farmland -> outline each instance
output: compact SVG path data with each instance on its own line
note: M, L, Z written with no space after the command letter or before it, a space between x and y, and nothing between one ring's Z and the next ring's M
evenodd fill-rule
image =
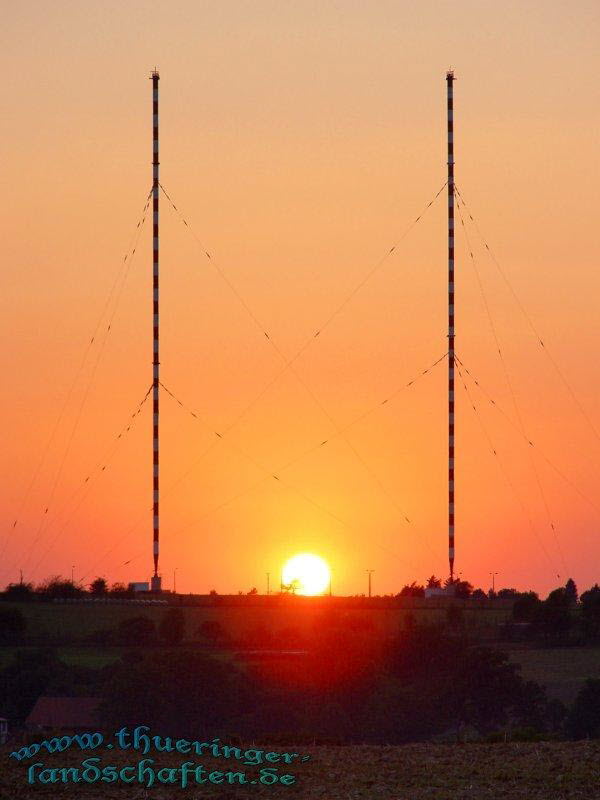
M521 673L524 679L534 681L546 687L549 696L560 700L567 705L573 702L577 693L588 678L600 678L600 647L564 647L562 648L522 648L509 651L511 660L521 666Z
M447 609L439 603L407 597L394 604L375 597L370 605L364 598L345 598L257 597L220 596L217 601L205 596L199 605L180 605L185 621L184 641L210 647L198 631L205 622L217 623L229 645L218 651L221 658L232 658L234 646L271 639L273 646L294 646L331 615L348 627L376 637L391 636L406 625L409 617L417 624L445 620ZM125 619L142 615L158 624L171 605L140 605L129 602L99 603L31 602L4 602L1 607L18 609L27 620L25 639L20 646L0 647L0 669L11 661L15 650L46 645L55 647L60 658L68 664L93 668L99 668L119 660L128 648L91 643L90 637L99 631L114 629ZM570 704L587 678L600 676L600 647L533 647L528 644L505 644L500 641L499 646L508 650L511 661L520 665L523 677L546 687L550 696ZM497 643L500 626L510 614L510 603L481 604L456 600L452 606L463 614L465 627L478 639Z
M222 596L212 600L208 598L200 604L184 604L180 606L185 618L185 640L196 640L199 626L205 621L218 622L228 637L238 641L254 630L268 631L277 637L286 629L307 634L318 621L328 614L334 613L352 626L385 636L394 634L407 624L409 618L416 623L431 623L445 620L449 603L417 598L402 598L401 602L375 598L371 601L361 598L319 598L280 596L274 595L270 597ZM164 614L166 605L140 605L126 602L115 603L39 602L20 603L4 602L3 608L18 608L27 620L27 638L32 642L80 641L98 630L113 628L128 617L143 615L158 623ZM497 637L498 628L510 615L512 604L503 601L481 604L471 601L453 600L452 606L461 612L467 628L486 638L492 639Z
M297 783L291 786L268 786L254 785L250 788L216 785L182 789L178 786L155 786L150 790L138 785L117 784L64 786L55 784L26 787L26 766L8 759L9 750L4 748L1 755L0 797L27 800L74 796L95 800L124 797L166 800L179 796L206 799L280 797L332 800L475 800L486 798L509 800L573 800L577 798L600 799L597 767L600 756L600 742L547 742L542 743L476 744L419 744L391 747L350 746L346 747L300 747L270 746L268 750L301 752L310 756L310 760L288 769L296 775ZM43 760L50 766L75 766L81 762L83 753L71 751L67 754L48 756ZM137 758L124 753L96 751L104 764L136 763ZM208 769L240 768L220 761L202 757L201 762ZM185 758L161 755L156 757L159 766L176 766Z
M193 779L184 791L179 784L146 786L135 783L27 783L27 765L8 758L9 749L0 750L0 798L119 797L170 799L179 796L213 798L287 797L336 799L455 800L537 798L558 800L582 797L600 800L596 776L600 741L564 741L568 727L528 727L528 721L506 725L498 714L492 727L464 728L464 743L456 743L457 728L449 711L451 697L473 688L472 674L489 674L494 680L504 673L466 640L465 651L453 651L452 664L466 655L467 673L456 668L450 697L435 671L423 677L412 662L395 661L372 683L356 683L360 709L343 683L353 674L339 671L338 658L328 659L323 649L317 670L308 644L301 661L261 664L259 669L238 669L232 660L249 658L254 650L243 647L247 635L266 630L277 638L293 628L300 637L335 620L334 637L349 631L359 642L384 638L409 624L408 614L418 621L451 620L442 605L347 602L310 601L236 597L194 605L180 605L185 621L185 646L169 649L159 638L136 648L137 641L96 644L89 635L116 628L127 619L143 615L158 625L172 605L139 605L135 603L30 602L4 605L19 609L27 619L26 639L22 645L0 648L0 666L6 665L17 650L30 650L48 643L66 665L93 668L89 674L73 672L83 692L95 697L101 667L127 657L110 672L111 681L104 686L108 707L120 710L113 719L109 713L102 724L119 727L120 715L153 725L161 736L169 735L169 726L225 737L267 739L269 751L301 753L311 758L285 770L297 777L294 785L195 785ZM549 694L570 705L585 679L599 675L598 647L535 648L529 643L506 644L511 660L521 665L523 677L546 686ZM142 755L116 749L87 754L73 749L62 754L40 754L34 758L48 768L77 767L90 755L101 757L101 766L135 767ZM489 632L508 614L505 607L456 604L453 608L466 611L459 624L497 646ZM243 770L251 781L259 775L259 768L201 756L191 757L155 752L155 770L192 760L209 771ZM229 638L220 646L203 639L198 627L208 621L218 623ZM146 704L146 684L152 688L171 667L181 680L161 684L162 706L150 692L151 704ZM495 714L494 697L483 688L465 708L485 706L487 714ZM411 643L411 629L398 640L418 654L420 638ZM47 659L44 668L62 680L63 667ZM209 652L229 662L225 670L203 655ZM312 693L312 679L319 688L321 676L335 684ZM243 698L244 713L226 700L230 696ZM519 685L508 681L506 688L519 697ZM24 660L28 675L36 676L34 665ZM296 680L310 672L306 687ZM12 673L9 680L20 687L18 674ZM252 687L252 697L237 693ZM436 647L437 638L424 641Z

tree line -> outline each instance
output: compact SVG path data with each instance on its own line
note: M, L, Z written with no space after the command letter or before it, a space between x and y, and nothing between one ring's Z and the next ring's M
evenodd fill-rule
M333 616L320 619L303 658L269 660L254 664L212 655L190 645L127 648L117 661L97 669L66 663L51 649L16 649L9 664L0 669L0 708L13 729L22 723L40 695L96 696L102 698L102 725L108 730L137 720L169 735L219 737L229 741L298 742L395 744L412 741L474 740L525 740L600 737L600 680L589 680L570 708L549 697L538 684L523 679L517 666L500 650L475 644L462 631L450 631L441 624L409 626L384 642L370 637L366 631L347 629Z

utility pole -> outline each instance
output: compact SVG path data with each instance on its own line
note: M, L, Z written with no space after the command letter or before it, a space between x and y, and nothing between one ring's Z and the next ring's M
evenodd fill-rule
M490 572L489 574L491 575L492 579L492 591L495 595L495 576L498 575L498 572Z
M268 572L266 573L267 583L267 597L270 593L270 572Z
M455 464L454 444L455 438L454 393L455 383L455 341L454 312L455 294L454 271L454 158L453 135L453 89L454 75L453 71L448 71L446 75L447 85L447 158L448 224L448 515L449 561L450 581L454 581L455 539Z
M371 598L372 596L372 575L375 571L372 569L371 569L366 570L366 571L368 575L368 597Z
M173 591L175 595L176 593L176 573L178 569L177 567L176 567L173 572Z
M159 553L159 389L160 385L159 378L159 188L159 128L158 115L159 93L159 74L156 69L152 72L153 136L152 184L153 228L153 380L152 384L153 390L153 554L154 572L151 582L151 588L153 592L161 592L161 579L158 573Z

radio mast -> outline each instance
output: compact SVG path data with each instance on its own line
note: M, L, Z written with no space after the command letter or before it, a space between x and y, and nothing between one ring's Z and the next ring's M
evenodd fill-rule
M453 135L453 89L454 75L453 71L448 71L446 75L447 87L447 145L448 159L447 163L448 219L448 545L450 581L454 580L455 538L455 490L454 486L455 474L455 415L454 411L455 365L454 342L455 338L454 313L455 286L454 281L454 158Z
M153 378L152 386L153 390L153 547L153 555L154 573L151 580L151 591L156 592L161 592L161 579L158 573L159 553L159 390L160 386L159 379L159 192L160 188L159 179L159 137L158 118L159 74L156 68L151 74L153 97L153 150L152 171L153 243Z

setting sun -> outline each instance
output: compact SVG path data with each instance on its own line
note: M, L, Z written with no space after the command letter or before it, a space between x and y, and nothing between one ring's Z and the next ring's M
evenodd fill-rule
M291 587L295 593L303 595L317 595L323 593L330 584L330 569L326 562L314 554L296 554L285 563L282 573L282 582L284 586Z

